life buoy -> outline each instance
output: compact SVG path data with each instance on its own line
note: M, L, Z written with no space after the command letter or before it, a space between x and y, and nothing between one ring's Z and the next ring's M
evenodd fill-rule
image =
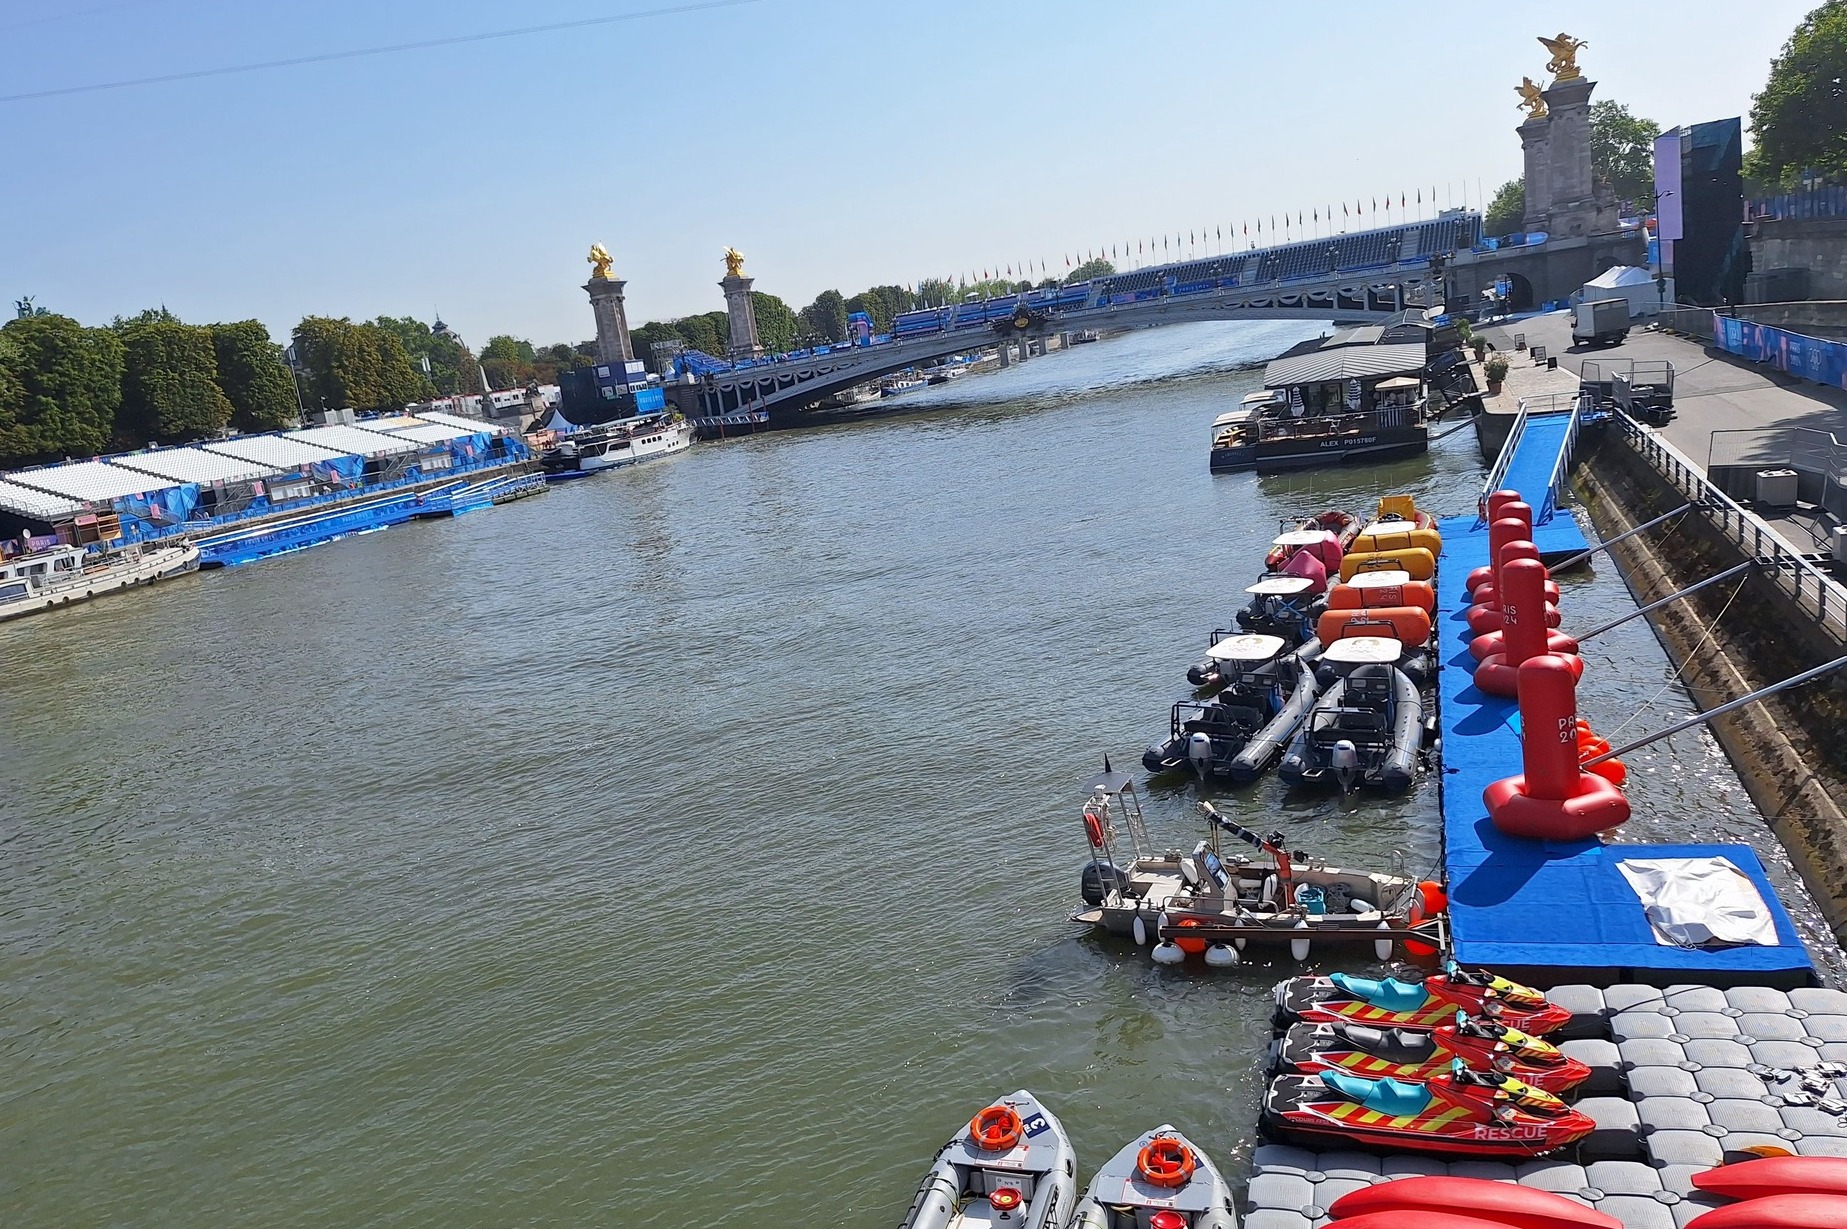
M1102 848L1104 844L1104 833L1101 821L1095 813L1086 810L1083 815L1083 821L1088 841L1093 848Z
M1016 1146L1021 1137L1022 1121L1017 1112L1002 1103L983 1108L971 1121L969 1129L970 1140L981 1150L993 1152L1007 1151Z
M1184 952L1191 955L1203 955L1208 945L1204 938L1177 937L1174 942ZM1187 929L1196 929L1203 924L1199 918L1187 916L1179 919L1176 923L1176 928Z
M1141 1177L1150 1184L1165 1188L1177 1188L1187 1184L1195 1172L1196 1161L1190 1148L1179 1139L1169 1136L1156 1136L1140 1149L1137 1160L1137 1170Z

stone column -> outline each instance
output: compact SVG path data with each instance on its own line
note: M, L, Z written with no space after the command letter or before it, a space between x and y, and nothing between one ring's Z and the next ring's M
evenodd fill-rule
M598 363L612 365L633 360L634 355L625 313L624 296L625 281L613 278L594 278L584 286L592 303L596 326L596 344Z
M1614 230L1617 226L1614 200L1598 199L1593 176L1590 142L1590 98L1596 83L1580 77L1555 82L1543 93L1550 113L1551 134L1547 159L1549 231L1557 237L1580 236Z
M1523 227L1529 231L1545 231L1549 217L1551 200L1550 157L1550 118L1528 119L1516 130L1521 139L1524 156L1524 178L1525 200Z
M730 359L757 357L764 353L759 338L750 292L755 279L739 274L726 276L719 284L725 295L729 324Z

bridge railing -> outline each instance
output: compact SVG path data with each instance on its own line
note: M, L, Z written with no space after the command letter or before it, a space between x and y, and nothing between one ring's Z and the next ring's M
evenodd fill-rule
M1528 412L1527 398L1519 402L1514 421L1498 455L1485 480L1478 499L1478 528L1486 524L1488 494L1499 489L1509 469L1527 420Z
M1782 539L1770 525L1709 481L1699 467L1657 433L1620 411L1614 419L1627 443L1675 489L1700 510L1721 535L1759 562L1762 572L1790 596L1804 613L1812 613L1818 624L1837 639L1847 643L1847 589Z
M1565 484L1568 480L1581 425L1581 417L1585 399L1573 393L1569 421L1564 439L1549 478L1543 504L1537 515L1538 524L1549 522L1560 506Z

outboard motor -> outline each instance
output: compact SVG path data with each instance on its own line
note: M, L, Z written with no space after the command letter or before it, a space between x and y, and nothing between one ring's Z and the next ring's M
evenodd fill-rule
M1331 748L1330 764L1343 790L1350 791L1354 788L1360 774L1359 758L1356 746L1350 739L1340 739Z
M1210 737L1206 733L1196 731L1189 735L1187 742L1187 758L1195 772L1203 779L1209 774L1213 758L1213 749Z
M1120 891L1126 888L1129 876L1121 869L1109 861L1090 861L1083 866L1080 877L1080 887L1081 897L1085 904L1093 907L1101 905L1111 891Z

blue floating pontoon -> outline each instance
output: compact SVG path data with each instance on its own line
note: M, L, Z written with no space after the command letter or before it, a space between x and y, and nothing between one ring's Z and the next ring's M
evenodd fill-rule
M1472 515L1441 522L1444 545L1437 580L1437 635L1444 667L1440 674L1445 854L1455 955L1460 962L1542 985L1614 983L1803 986L1817 982L1811 960L1755 853L1745 845L1602 844L1594 840L1546 843L1505 836L1491 825L1481 796L1488 783L1522 771L1517 704L1482 693L1473 686L1464 582L1471 570L1487 563L1487 534ZM1636 896L1617 867L1622 858L1725 856L1752 880L1774 917L1778 943L1705 950L1657 944ZM1541 549L1568 530L1583 550L1583 536L1568 510L1534 531Z

